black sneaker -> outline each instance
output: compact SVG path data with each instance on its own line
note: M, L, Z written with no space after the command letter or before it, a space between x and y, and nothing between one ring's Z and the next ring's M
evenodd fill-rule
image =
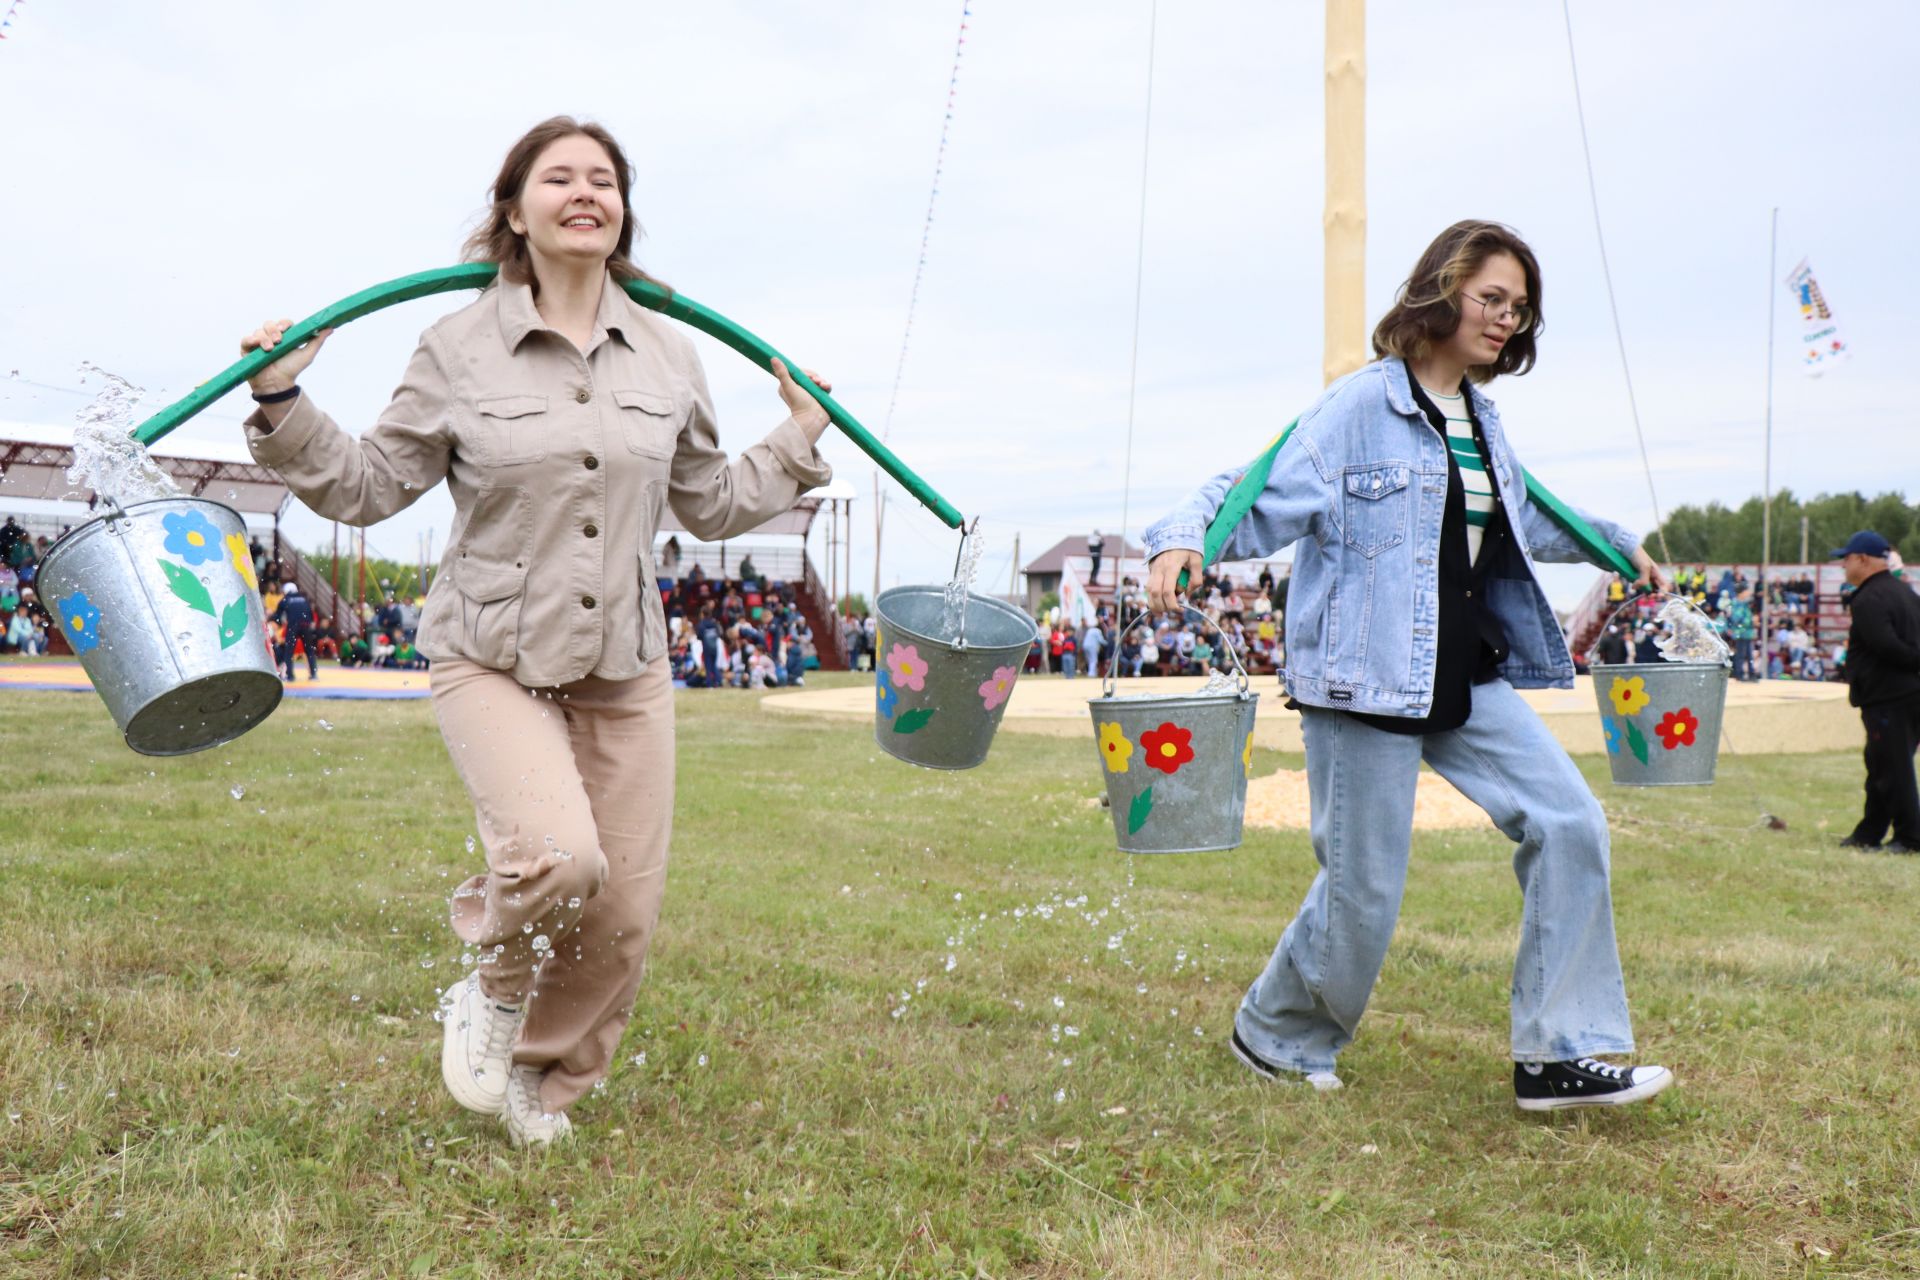
M1622 1105L1648 1099L1674 1083L1672 1071L1660 1066L1617 1067L1588 1057L1552 1063L1514 1063L1514 1083L1517 1106L1526 1111L1546 1111L1570 1107Z
M1906 841L1894 840L1881 847L1881 851L1891 854L1904 855L1920 854L1920 846Z
M1331 1071L1305 1074L1269 1063L1255 1054L1240 1037L1236 1026L1232 1030L1230 1047L1235 1056L1256 1073L1267 1079L1283 1083L1307 1082L1317 1091L1326 1092L1341 1089L1344 1083Z
M1848 835L1837 842L1840 848L1877 850L1881 847L1878 841L1869 841L1853 835Z

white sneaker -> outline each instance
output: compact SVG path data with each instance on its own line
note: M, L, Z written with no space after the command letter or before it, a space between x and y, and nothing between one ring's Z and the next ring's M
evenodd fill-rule
M475 971L443 992L439 1009L443 1024L442 1074L449 1093L464 1109L483 1114L498 1114L505 1104L513 1048L525 1016L525 1007L505 1008L483 994Z
M511 1070L505 1103L500 1115L514 1147L542 1149L571 1137L572 1128L569 1118L564 1112L553 1113L543 1110L539 1092L544 1072L531 1066L514 1065Z

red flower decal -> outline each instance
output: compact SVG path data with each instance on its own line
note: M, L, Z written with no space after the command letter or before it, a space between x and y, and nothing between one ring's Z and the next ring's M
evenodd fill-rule
M1682 745L1693 746L1699 722L1689 709L1684 707L1676 712L1668 712L1657 725L1656 730L1665 749L1672 750Z
M1140 742L1147 766L1171 775L1196 757L1191 745L1192 732L1170 723L1163 723L1158 729L1146 731L1141 737Z

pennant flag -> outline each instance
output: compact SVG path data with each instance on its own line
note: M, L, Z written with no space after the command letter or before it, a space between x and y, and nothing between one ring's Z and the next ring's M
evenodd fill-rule
M1800 307L1804 367L1809 376L1818 376L1850 355L1849 348L1840 334L1831 310L1806 260L1802 259L1784 281Z

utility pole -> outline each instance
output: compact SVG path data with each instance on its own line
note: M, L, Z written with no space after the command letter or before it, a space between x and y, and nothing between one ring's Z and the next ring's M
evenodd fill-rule
M1323 375L1327 384L1367 363L1365 311L1365 252L1366 230L1365 171L1365 0L1327 0L1325 42L1324 341Z
M1762 536L1759 629L1762 675L1770 674L1770 640L1768 599L1772 589L1770 578L1771 556L1771 446L1773 403L1774 332L1774 278L1776 273L1778 208L1774 206L1771 217L1770 254L1767 286L1768 330L1763 478L1763 531Z
M1020 548L1021 538L1020 533L1016 532L1014 537L1013 550L1010 567L1009 600L1015 601L1019 600L1018 583L1020 568Z

